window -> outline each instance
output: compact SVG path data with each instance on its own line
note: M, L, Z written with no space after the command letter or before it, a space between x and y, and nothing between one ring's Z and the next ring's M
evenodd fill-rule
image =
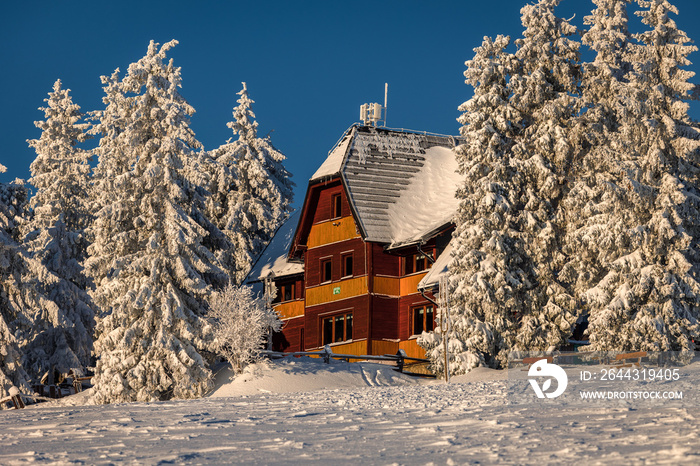
M352 331L353 317L352 313L346 313L344 314L323 318L322 323L322 339L323 345L352 340Z
M295 285L292 281L292 283L279 284L277 287L277 294L273 302L276 303L290 301L295 299Z
M343 269L342 277L349 277L353 275L353 257L352 253L348 253L341 256L341 261Z
M432 264L426 255L419 253L410 256L404 257L404 274L406 275L411 274L415 272L419 272L430 268ZM432 251L426 251L432 258L434 253L434 252Z
M341 194L337 193L332 195L331 202L331 206L332 218L337 218L341 217L342 213L342 201Z
M324 258L326 259L321 259L320 264L321 282L330 282L332 279L332 258Z
M413 335L420 335L424 331L429 332L434 329L434 310L433 305L426 305L418 307L412 309Z
M421 254L417 254L419 255L415 255L415 270L416 272L428 269L428 264L430 263L425 255Z

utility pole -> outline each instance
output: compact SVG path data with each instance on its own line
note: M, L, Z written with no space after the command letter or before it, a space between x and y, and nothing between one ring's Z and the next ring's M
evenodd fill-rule
M439 279L439 293L438 302L440 305L440 328L442 336L444 357L445 384L449 382L449 347L448 342L449 320L449 303L448 280L446 273Z
M265 308L268 313L272 312L272 302L276 295L276 290L273 276L267 276L264 280L264 296L263 294ZM267 344L266 346L268 351L271 351L273 346L272 343L273 333L271 328L268 328L268 333Z

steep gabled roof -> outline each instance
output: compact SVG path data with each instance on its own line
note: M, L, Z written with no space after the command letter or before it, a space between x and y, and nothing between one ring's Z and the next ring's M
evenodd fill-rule
M433 135L409 131L363 126L353 126L346 132L311 179L312 183L340 176L346 188L348 197L365 240L383 243L396 247L420 241L452 221L458 203L454 196L460 180L453 149L458 142L456 137Z
M329 153L325 161L310 179L301 216L289 257L299 257L306 244L320 190L330 183L342 183L357 226L364 240L385 244L388 249L398 248L428 240L451 225L459 204L454 195L461 181L453 148L462 142L461 138L401 130L353 125L347 130Z

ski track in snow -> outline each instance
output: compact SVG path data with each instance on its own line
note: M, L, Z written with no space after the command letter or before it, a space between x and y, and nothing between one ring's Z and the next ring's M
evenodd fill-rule
M369 363L358 368L366 386L306 392L260 394L181 401L94 406L46 406L0 412L0 465L36 463L85 464L135 463L140 464L306 464L332 461L339 464L449 464L453 463L552 464L584 461L588 464L700 464L700 409L694 399L644 405L629 403L517 403L509 396L513 381L483 379L472 382L443 383L429 380L392 386L385 369L373 370ZM699 368L678 389L691 389L698 381Z

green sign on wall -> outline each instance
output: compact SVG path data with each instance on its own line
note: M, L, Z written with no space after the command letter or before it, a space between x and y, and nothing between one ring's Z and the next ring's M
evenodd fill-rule
M340 294L341 290L341 288L339 287L334 287L333 290L333 295L335 295Z

